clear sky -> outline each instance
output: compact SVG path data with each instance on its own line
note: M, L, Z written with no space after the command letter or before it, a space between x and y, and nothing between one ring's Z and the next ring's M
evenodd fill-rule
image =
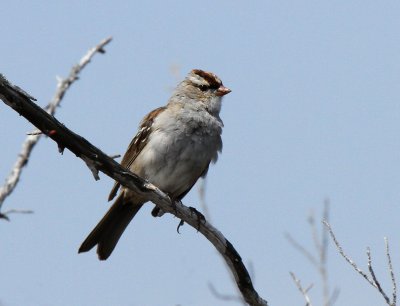
M390 294L390 284L385 262L383 236L391 241L395 271L399 271L400 135L400 1L394 1L176 1L70 1L8 1L0 11L1 39L1 73L35 97L43 107L55 93L56 76L64 76L89 48L108 36L114 37L105 54L96 56L67 94L55 117L109 154L123 153L136 131L138 123L147 112L165 103L178 80L172 71L177 68L181 77L195 67L215 72L233 92L225 97L221 116L224 121L224 148L217 164L210 168L207 183L207 199L212 221L234 244L246 263L252 263L256 290L272 305L304 305L303 299L290 278L289 271L295 272L305 286L314 283L310 293L315 305L320 305L320 281L315 269L285 240L284 233L289 232L307 247L313 247L307 220L310 209L320 215L325 197L331 200L331 221L342 246L366 270L365 248L371 246L377 274ZM169 215L155 220L150 216L151 204L143 209L128 229L108 261L98 262L95 252L77 255L79 245L108 208L107 197L113 181L103 174L97 183L83 162L67 151L61 156L52 140L43 139L35 150L17 189L7 201L4 208L33 209L34 215L12 215L11 223L0 221L0 304L5 306L56 305L169 305L196 306L229 304L215 299L207 286L210 282L223 294L236 294L230 275L210 243L188 225L177 235L178 220ZM330 286L341 288L337 305L383 305L383 298L346 264L334 248L329 249ZM31 124L4 105L0 105L0 176L6 178ZM200 207L195 187L183 203Z

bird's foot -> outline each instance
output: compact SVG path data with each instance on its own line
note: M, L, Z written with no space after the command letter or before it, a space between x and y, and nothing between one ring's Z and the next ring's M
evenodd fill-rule
M197 210L197 209L193 207L189 207L189 208L191 212L191 214L195 214L197 217L198 224L197 225L197 231L199 231L200 227L200 226L202 222L205 223L206 219L204 215Z
M197 218L197 232L198 230L199 232L201 223L205 223L206 219L205 216L196 209L193 207L189 207L189 211L190 210L192 215L195 214ZM177 232L180 234L179 230L181 226L185 225L183 220L181 220L178 225L177 228Z

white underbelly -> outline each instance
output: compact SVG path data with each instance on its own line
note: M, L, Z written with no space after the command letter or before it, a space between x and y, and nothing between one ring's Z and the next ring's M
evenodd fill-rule
M211 159L215 157L218 149L217 145L218 141L215 137L219 136L208 137L203 135L199 137L192 135L190 137L179 135L176 137L167 136L166 133L155 131L148 143L137 157L131 167L131 170L157 186L162 190L174 196L178 196L190 188L201 175L208 165Z

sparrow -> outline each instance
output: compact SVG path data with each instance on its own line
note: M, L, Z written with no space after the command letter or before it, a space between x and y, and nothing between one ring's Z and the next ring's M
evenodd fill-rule
M221 138L223 123L219 115L223 96L231 92L215 74L194 68L174 90L166 106L155 109L145 116L141 122L137 133L129 145L127 150L122 159L121 165L159 188L174 200L179 201L188 193L200 177L205 177L211 162L215 163L222 148L222 142ZM108 199L110 201L117 197L112 206L80 246L79 253L88 251L97 245L97 252L99 260L106 260L111 254L127 226L146 202L145 198L115 182ZM152 216L160 216L163 212L156 206L152 212Z

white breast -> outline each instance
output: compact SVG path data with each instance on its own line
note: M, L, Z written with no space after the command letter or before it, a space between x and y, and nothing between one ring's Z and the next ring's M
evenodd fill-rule
M203 172L211 160L216 160L218 153L222 148L221 136L222 130L222 123L220 119L209 114L209 112L190 109L183 109L174 112L173 108L168 108L156 118L153 124L153 131L149 139L147 144L131 166L131 170L149 181L173 196L177 196L184 192L193 185Z

